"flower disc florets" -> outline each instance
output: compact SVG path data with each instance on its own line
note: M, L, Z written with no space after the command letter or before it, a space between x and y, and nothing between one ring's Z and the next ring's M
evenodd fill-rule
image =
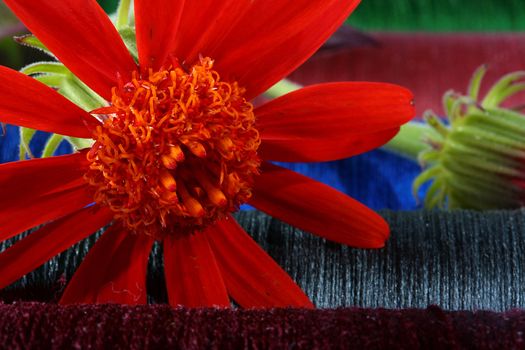
M131 81L113 89L112 105L92 112L104 116L105 120L94 132L95 143L87 155L90 165L84 179L95 189L95 202L108 206L130 231L146 234L160 239L166 235L189 233L203 228L224 215L235 210L250 198L252 182L260 164L257 152L260 141L251 104L243 98L243 89L236 83L223 82L213 67L213 61L207 57L187 70L177 67L141 74L135 72Z

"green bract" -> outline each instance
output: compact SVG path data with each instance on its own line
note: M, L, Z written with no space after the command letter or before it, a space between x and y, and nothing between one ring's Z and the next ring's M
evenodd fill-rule
M444 122L431 111L425 113L424 118L431 129L425 136L425 142L430 146L420 153L418 158L420 163L425 169L413 182L413 191L416 196L422 184L433 181L425 194L424 203L426 208L440 207L480 209L511 208L520 206L524 203L525 193L525 115L513 109L504 108L500 106L508 98L525 89L525 72L515 72L502 77L487 93L482 100L479 96L480 86L487 67L481 66L475 73L468 88L468 95L462 95L452 91L445 93L443 101L447 119Z
M33 76L35 79L56 90L65 97L86 111L90 111L107 105L108 103L79 79L67 68L61 63L57 61L48 61L46 62L37 62L29 65L21 69L22 73ZM131 54L137 60L138 55L135 38L135 29L133 26L133 20L130 15L130 0L122 0L114 17L115 24L123 40ZM42 157L47 157L52 156L63 141L69 142L74 149L80 149L92 146L93 141L89 139L74 138L56 134L51 134L45 144ZM37 131L29 128L20 127L20 159L33 158L33 154L29 146L32 139ZM54 55L45 47L38 38L33 35L27 35L15 38L20 44L43 51L51 57L56 59Z

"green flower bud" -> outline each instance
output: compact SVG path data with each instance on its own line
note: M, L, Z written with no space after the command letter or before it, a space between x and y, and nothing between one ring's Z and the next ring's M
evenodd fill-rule
M451 91L445 93L443 101L446 114L444 121L430 111L425 112L424 118L432 131L426 134L425 141L430 147L420 153L418 159L425 170L413 182L413 191L416 196L422 184L432 181L425 195L424 204L427 208L439 207L480 209L513 208L522 206L525 201L525 115L514 109L502 108L501 104L510 97L519 92L525 90L525 71L514 72L503 77L495 84L481 100L478 95L486 67L482 65L474 74L468 89L468 94L464 95Z

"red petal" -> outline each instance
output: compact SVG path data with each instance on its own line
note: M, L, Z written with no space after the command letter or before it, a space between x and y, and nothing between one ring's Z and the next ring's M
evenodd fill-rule
M296 91L271 101L256 109L257 122L263 143L260 151L263 158L282 161L325 161L348 157L379 146L393 137L398 127L414 117L413 97L409 90L395 85L378 83L331 83L311 86Z
M185 235L178 238L174 238L170 237L164 240L164 265L169 301L172 306L181 305L188 307L210 307L214 306L229 307L230 303L224 282L218 267L214 256L209 245L208 240L204 234L198 232L192 235Z
M258 127L263 137L272 140L278 138L299 138L305 141L312 139L328 139L332 137L341 137L354 134L370 133L398 127L414 117L413 97L410 91L397 85L378 83L345 82L314 85L290 93L267 103L255 110L258 121Z
M3 198L8 199L0 201L0 241L7 239L23 231L43 223L71 213L80 209L93 202L93 198L87 190L87 185L82 178L86 161L84 152L76 154L0 164L0 189Z
M257 177L250 204L272 216L299 228L333 241L361 248L382 248L389 234L388 224L377 214L365 206L342 193L328 186L289 170L271 164L265 163L262 167L262 174Z
M283 307L287 306L302 307L313 307L313 305L304 293L278 264L263 250L257 244L237 223L233 218L229 217L220 221L205 231L220 268L229 293L242 307Z
M358 4L360 0L305 0L283 1L253 0L249 4L248 10L233 27L220 43L220 48L210 50L210 57L216 59L218 71L227 79L237 80L243 86L247 88L247 98L251 99L261 93L295 69L316 51L343 22Z
M113 213L107 209L102 209L98 207L91 207L83 209L51 223L47 225L18 242L0 254L0 289L10 284L22 276L35 269L45 262L91 234L108 223L112 219Z
M99 124L93 117L47 86L19 72L0 66L0 121L7 123L55 133L77 137L89 138L93 136L86 126L88 124L92 127Z
M99 239L89 252L69 283L60 301L61 304L96 303L144 304L147 302L146 283L147 264L153 241L150 237L143 235L137 235L126 232L118 225L112 225Z
M133 60L115 28L108 17L95 0L76 0L46 1L22 0L5 0L5 2L25 25L34 34L77 76L99 94L107 100L111 100L111 88L117 85L119 76L127 82L136 66Z
M199 1L185 1L185 3L176 42L173 51L176 56L183 62L190 64L194 62L201 55L212 55L212 48L219 44L250 5L248 2L236 0L201 0Z
M184 0L175 1L171 0L135 0L134 5L138 51L139 55L139 61L142 68L146 68L151 67L155 69L160 68L167 56L173 49L175 45L175 41L178 27L184 5Z

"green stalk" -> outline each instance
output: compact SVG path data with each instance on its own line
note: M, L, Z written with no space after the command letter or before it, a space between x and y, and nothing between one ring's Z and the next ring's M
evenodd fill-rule
M430 148L424 141L424 137L430 134L434 134L436 132L426 124L418 122L409 122L401 127L399 133L388 143L383 146L382 149L399 155L417 162L419 153Z

